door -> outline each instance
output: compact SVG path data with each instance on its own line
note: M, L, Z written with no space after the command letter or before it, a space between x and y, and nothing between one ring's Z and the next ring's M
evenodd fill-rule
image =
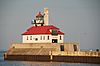
M60 51L64 51L64 45L60 45Z
M74 51L77 51L77 45L73 45L74 49Z

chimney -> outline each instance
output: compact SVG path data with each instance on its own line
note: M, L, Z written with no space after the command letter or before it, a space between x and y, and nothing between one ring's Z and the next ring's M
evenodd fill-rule
M47 26L48 25L49 17L48 12L48 8L44 8L44 26Z

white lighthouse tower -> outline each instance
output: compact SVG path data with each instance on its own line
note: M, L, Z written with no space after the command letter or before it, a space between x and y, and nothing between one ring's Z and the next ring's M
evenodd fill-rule
M49 17L48 12L48 8L44 8L44 25L47 26L49 22Z

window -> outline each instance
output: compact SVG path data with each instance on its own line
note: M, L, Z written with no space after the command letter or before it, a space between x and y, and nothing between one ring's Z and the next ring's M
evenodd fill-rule
M39 38L35 38L36 42L38 39Z
M30 36L30 40L32 40L32 36Z
M43 24L40 25L43 26Z
M45 36L44 35L43 40L45 40Z
M27 35L27 39L28 41L28 37Z
M37 24L34 25L37 26Z
M47 37L49 41L49 36L47 36Z
M62 37L60 35L60 40L62 40Z
M36 24L36 20L34 20L35 25Z
M52 35L58 35L58 31L56 30L52 30Z
M42 36L40 36L40 40L42 40Z
M52 39L52 43L58 43L58 40L56 39Z

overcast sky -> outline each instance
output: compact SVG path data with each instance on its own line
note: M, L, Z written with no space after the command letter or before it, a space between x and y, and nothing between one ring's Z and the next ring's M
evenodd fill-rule
M55 25L56 26L62 30L65 34L65 42L79 42L80 44L80 48L83 49L95 49L99 48L100 50L100 0L0 0L0 49L8 49L10 46L12 42L18 42L20 43L22 38L21 35L24 31L31 26L31 20L35 18L36 13L40 11L43 12L43 9L46 7L50 8L49 9L49 24Z

